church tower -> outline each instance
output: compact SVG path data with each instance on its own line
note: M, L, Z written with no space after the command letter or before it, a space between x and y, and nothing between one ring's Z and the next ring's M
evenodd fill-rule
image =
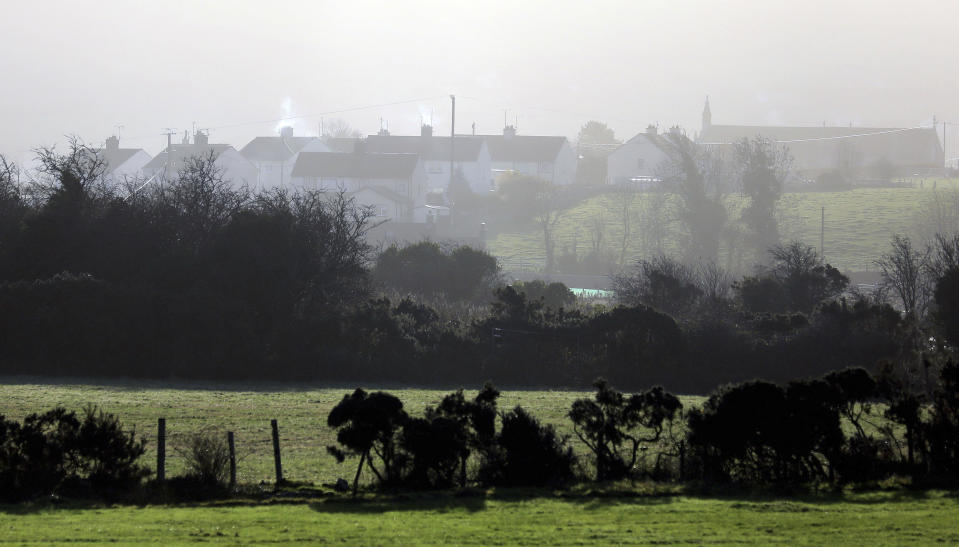
M702 116L702 127L700 135L703 135L711 125L711 113L708 95L707 94Z

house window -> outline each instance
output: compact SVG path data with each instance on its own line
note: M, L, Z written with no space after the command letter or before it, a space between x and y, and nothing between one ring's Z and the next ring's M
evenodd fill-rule
M445 172L445 164L433 162L428 164L428 173L433 174L441 174Z

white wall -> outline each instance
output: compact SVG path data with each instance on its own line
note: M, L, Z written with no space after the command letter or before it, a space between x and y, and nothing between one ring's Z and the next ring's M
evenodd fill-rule
M663 164L669 161L668 155L660 148L648 139L645 134L639 134L616 149L607 158L607 179L610 184L622 184L635 177L656 177Z
M147 153L141 149L112 171L110 175L114 180L121 181L127 178L136 178L143 175L143 167L153 158Z

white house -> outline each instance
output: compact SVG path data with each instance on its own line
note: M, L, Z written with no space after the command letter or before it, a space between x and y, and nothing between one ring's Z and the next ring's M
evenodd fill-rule
M297 157L300 152L331 152L330 148L317 137L294 137L292 127L283 127L277 137L256 137L240 150L240 154L256 166L258 174L257 179L257 186L262 189L287 188L291 187L291 174Z
M454 173L461 175L474 193L484 194L493 189L493 182L490 153L483 138L458 135L454 138L433 135L431 126L423 125L420 136L394 136L384 132L366 137L366 151L370 153L410 153L419 155L426 171L429 189L448 191L450 180L451 146Z
M575 181L577 158L566 137L558 136L539 136L517 135L514 126L506 126L502 135L486 135L480 137L486 142L491 159L494 176L508 172L515 172L537 177L551 182L556 185L568 185Z
M645 133L640 133L625 142L610 153L607 159L607 183L619 185L630 183L644 185L652 184L658 180L663 168L670 160L669 143L663 135L659 135L656 127L650 124Z
M425 199L428 187L428 182L423 163L417 154L388 154L367 152L362 143L357 143L352 153L317 152L300 152L292 171L293 186L333 192L342 191L355 199L358 205L370 207L376 218L384 220L390 219L400 222L427 222L427 209Z
M189 143L187 138L180 144L171 145L143 167L143 175L148 178L156 175L158 181L168 181L174 179L190 158L206 158L212 155L216 167L220 169L223 179L236 188L256 189L258 180L258 174L256 166L244 157L232 146L224 144L209 144L207 135L198 131L194 136L194 143Z
M128 178L136 178L143 175L142 169L153 159L144 149L119 148L119 139L114 135L105 140L105 147L97 151L104 160L106 169L105 173L107 177L117 181L121 181Z

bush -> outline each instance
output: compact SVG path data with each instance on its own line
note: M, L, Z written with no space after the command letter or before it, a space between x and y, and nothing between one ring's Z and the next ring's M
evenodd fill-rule
M511 411L501 414L502 428L497 438L498 450L488 456L480 472L481 480L487 484L507 486L538 486L561 487L572 481L574 477L575 456L565 437L559 436L551 425L543 425L525 410L518 406Z
M221 487L227 483L229 476L230 455L226 435L216 429L206 428L187 436L186 446L177 449L178 453L184 458L187 468L186 476L196 483L211 487Z
M83 420L60 406L41 414L31 414L24 419L22 424L0 417L0 497L7 501L17 501L54 493L93 494L112 497L133 488L149 471L136 463L145 451L145 442L136 440L133 432L125 432L116 417L89 406L84 411Z

